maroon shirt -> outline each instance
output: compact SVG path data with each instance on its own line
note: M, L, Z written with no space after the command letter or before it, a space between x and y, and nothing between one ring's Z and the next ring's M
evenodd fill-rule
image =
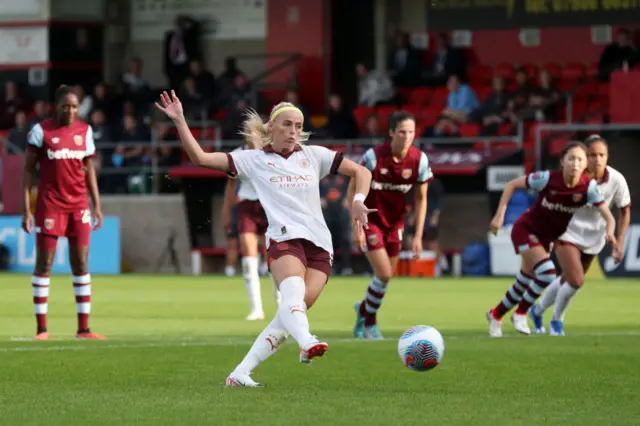
M400 162L396 162L392 156L390 144L386 143L365 151L361 164L369 169L372 174L371 188L365 203L370 208L379 210L369 215L369 221L382 229L389 230L402 228L404 224L404 217L407 211L407 194L415 185L431 181L433 177L426 154L414 146L410 147L406 155Z
M54 119L47 119L34 126L29 133L27 150L37 154L40 170L37 203L37 209L50 210L65 212L88 208L89 204L87 191L84 158L92 157L95 153L95 148L92 129L87 123L77 120L71 126L59 126Z

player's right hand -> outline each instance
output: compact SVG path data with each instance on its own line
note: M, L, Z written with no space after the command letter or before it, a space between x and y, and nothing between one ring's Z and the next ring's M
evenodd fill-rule
M365 234L361 226L357 225L353 220L352 227L352 242L361 252L365 252L366 244Z
M165 90L160 96L160 100L161 104L155 103L156 107L162 111L171 119L175 121L180 119L184 117L182 105L174 90L171 90L171 97Z
M366 206L364 202L359 200L357 201L353 201L351 208L351 216L358 226L368 230L368 214L377 211L377 209L370 209Z
M490 224L490 229L493 234L496 235L501 228L503 224L503 217L496 216L495 215Z
M29 212L28 212L23 216L22 221L22 228L26 233L31 234L33 230L33 215Z

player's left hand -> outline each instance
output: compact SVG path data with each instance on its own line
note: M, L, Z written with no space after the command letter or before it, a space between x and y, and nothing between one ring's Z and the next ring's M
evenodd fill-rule
M613 234L608 234L607 237L607 241L610 246L611 246L612 250L612 257L613 257L616 264L618 264L622 261L623 255L621 248L618 243L617 240Z
M96 231L102 228L103 220L104 220L103 215L100 209L96 209L94 212L93 217L93 221L94 223L93 230Z
M414 236L412 243L412 250L413 258L418 260L421 256L423 249L422 240L421 238L417 238Z
M357 226L368 230L368 214L377 211L377 209L370 209L365 205L363 201L353 201L351 208L351 216L355 222Z

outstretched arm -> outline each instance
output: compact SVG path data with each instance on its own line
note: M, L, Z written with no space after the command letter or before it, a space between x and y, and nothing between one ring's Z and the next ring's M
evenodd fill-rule
M194 165L217 170L228 173L230 170L227 154L223 153L206 153L200 146L192 134L183 113L183 109L180 101L172 89L170 98L166 91L162 93L160 98L161 104L156 103L156 106L168 116L174 123L179 134L182 146L185 151Z
M358 199L363 202L366 198L370 189L372 176L370 171L366 168L357 164L349 159L343 159L338 169L338 173L351 178L347 192L347 201L350 209L355 196L358 195Z

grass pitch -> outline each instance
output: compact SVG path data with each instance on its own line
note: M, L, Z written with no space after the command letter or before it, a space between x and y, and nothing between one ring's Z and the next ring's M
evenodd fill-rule
M399 279L393 281L378 319L388 340L379 342L354 341L350 336L354 318L352 304L364 294L367 278L333 278L310 315L312 332L330 343L329 354L309 367L299 363L297 347L291 340L253 374L255 379L266 384L264 389L224 389L223 382L267 322L245 322L248 307L242 278L159 276L94 277L92 329L108 336L107 342L78 342L73 340L76 324L71 278L55 276L51 285L49 325L51 342L25 341L35 331L29 275L0 275L0 425L303 425L325 423L333 425L581 425L638 425L640 421L640 337L639 316L640 284L632 281L588 282L569 309L565 338L517 335L506 319L504 339L488 339L485 312L501 298L511 281L502 279L417 280ZM442 364L431 372L415 373L402 366L397 354L396 339L405 329L417 324L431 325L441 330L447 347ZM269 319L274 313L269 280L263 280L263 297Z

